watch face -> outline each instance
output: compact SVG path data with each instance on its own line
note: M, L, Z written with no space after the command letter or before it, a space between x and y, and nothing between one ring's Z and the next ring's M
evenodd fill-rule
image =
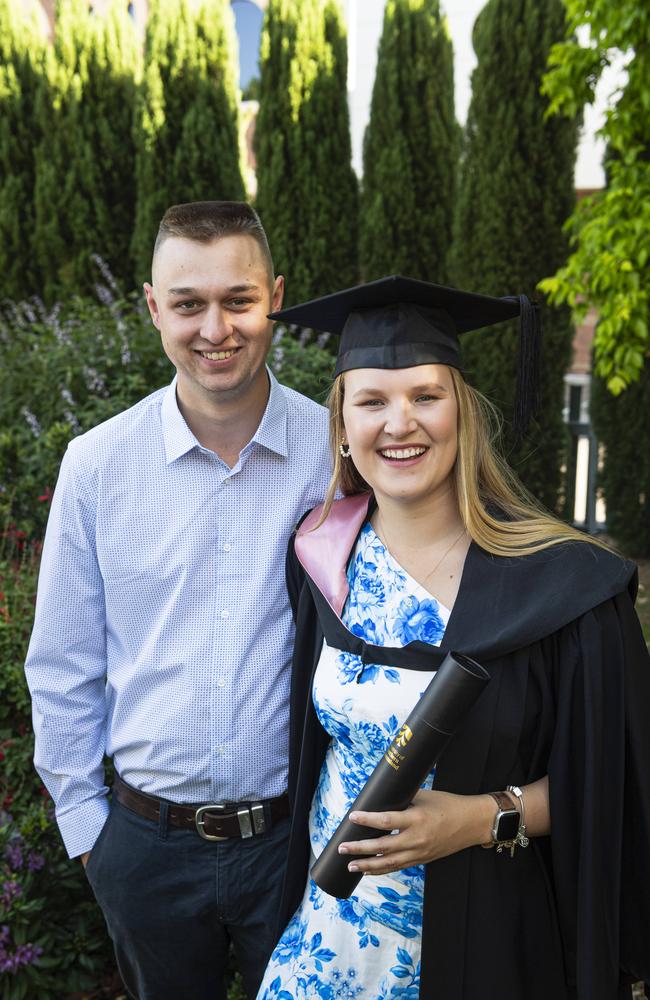
M500 814L495 835L495 841L500 842L514 840L517 835L519 827L519 815L517 811L507 811Z

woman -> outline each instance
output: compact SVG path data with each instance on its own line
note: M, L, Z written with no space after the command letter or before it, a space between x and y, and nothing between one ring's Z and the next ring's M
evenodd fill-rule
M290 920L270 960L259 998L402 997L444 1000L609 1000L630 994L629 982L650 975L650 663L633 607L635 567L543 512L526 496L490 447L488 406L462 379L457 334L521 314L525 342L517 413L525 425L535 393L536 338L533 311L526 299L494 299L392 277L290 309L273 317L343 334L330 403L335 472L327 502L304 519L289 550L288 579L297 626L292 693L290 794L294 805L290 857L281 921ZM358 813L355 822L384 832L342 847L351 868L365 875L349 901L326 896L307 876L312 859L319 855L449 649L476 657L490 673L490 681L412 804L404 812Z

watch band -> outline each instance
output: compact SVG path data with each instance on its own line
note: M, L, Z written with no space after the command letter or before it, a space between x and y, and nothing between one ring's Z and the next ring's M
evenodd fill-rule
M492 832L492 838L489 843L480 845L487 849L495 847L499 853L505 848L509 848L512 854L514 851L514 846L516 838L501 839L497 839L497 832L500 821L504 814L513 817L517 817L518 825L521 818L519 812L516 808L514 802L506 791L489 792L488 794L493 798L496 803L498 808L495 817Z
M507 791L492 792L488 793L494 800L498 807L494 822L491 843L480 845L485 848L496 847L497 853L501 853L505 850L509 850L511 857L514 857L515 846L528 847L529 841L526 835L524 803L522 790L517 786L507 786ZM510 815L518 816L518 828L516 834L512 839L504 840L496 840L496 834L500 820L504 813ZM517 809L512 794L518 799L521 809Z
M506 791L500 791L496 792L490 792L491 797L496 801L500 811L509 812L514 811L516 808L513 801Z

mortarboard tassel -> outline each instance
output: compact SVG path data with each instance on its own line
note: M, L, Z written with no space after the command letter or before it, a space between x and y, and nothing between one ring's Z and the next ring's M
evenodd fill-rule
M520 444L528 429L531 419L538 413L540 403L541 326L539 305L530 301L526 295L518 296L520 308L519 348L518 357L516 391L514 410L513 427L516 444Z

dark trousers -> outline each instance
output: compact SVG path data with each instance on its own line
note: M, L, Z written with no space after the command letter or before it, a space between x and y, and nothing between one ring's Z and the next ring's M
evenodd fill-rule
M208 842L193 831L167 828L165 807L159 824L145 819L113 800L110 815L90 855L85 872L106 920L122 979L132 997L143 1000L226 1000L224 980L231 940L249 999L255 996L272 948L286 858L289 824L287 818L266 833L250 838Z

